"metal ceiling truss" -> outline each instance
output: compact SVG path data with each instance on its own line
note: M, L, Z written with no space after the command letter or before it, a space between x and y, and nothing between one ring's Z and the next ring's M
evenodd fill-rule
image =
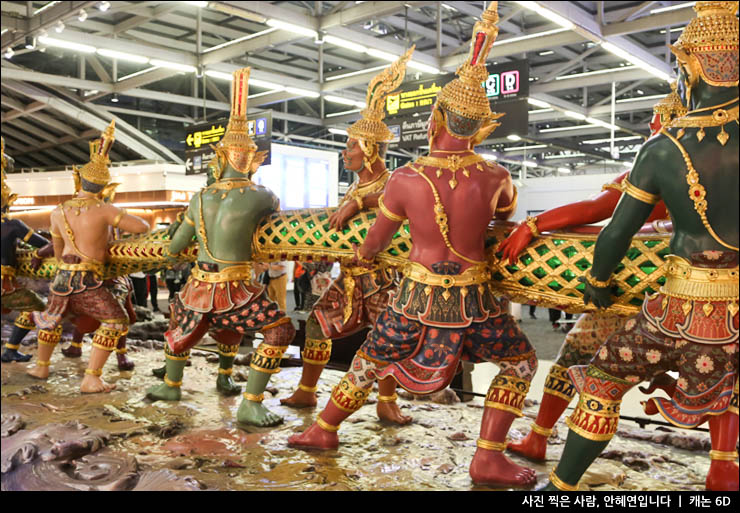
M119 114L130 120L143 119L164 123L191 123L226 115L229 82L203 74L208 70L228 73L246 65L253 67L251 78L322 95L335 95L361 102L367 82L388 62L346 47L322 41L324 36L332 36L398 56L414 41L418 44L412 60L451 73L465 59L471 29L485 2L294 2L211 2L206 10L179 2L117 2L105 13L95 8L96 2L61 2L33 16L27 16L29 3L37 10L49 2L2 2L2 6L2 52L45 30L57 39L196 67L198 81L169 69L129 63L107 57L48 47L46 56L34 51L3 62L2 124L18 129L26 118L45 128L23 137L35 137L38 145L65 144L86 131L101 129L104 117ZM488 62L530 58L531 96L557 106L554 111L531 113L529 140L549 141L548 152L580 148L572 142L583 136L609 136L605 127L590 127L563 133L538 133L541 128L578 123L563 116L561 109L609 120L611 85L617 83L617 97L668 93L668 84L599 46L607 41L669 75L672 66L666 62L665 42L671 40L670 28L684 25L694 15L689 7L652 15L652 9L681 2L534 2L576 24L568 31L551 22L543 8L538 11L499 1L500 33ZM274 119L287 122L289 130L313 140L323 139L329 126L345 126L360 115L325 116L353 108L283 90L250 98L250 110L272 108ZM121 142L140 157L180 161L179 157L119 117L123 133ZM655 99L617 104L616 113L640 119L648 118ZM618 118L617 124L631 133L647 134L647 129ZM280 22L310 29L319 34L318 39L286 29ZM17 141L8 149L16 153L31 143ZM61 20L68 27L58 34L50 29ZM67 127L64 120L70 118L87 128ZM89 18L83 22L76 19L80 10L85 8ZM604 158L601 152L588 151L588 158ZM110 103L112 95L126 99L126 103ZM580 76L579 72L614 71ZM147 108L137 108L139 101L147 101ZM330 136L332 145L344 141ZM333 77L361 71L345 78Z

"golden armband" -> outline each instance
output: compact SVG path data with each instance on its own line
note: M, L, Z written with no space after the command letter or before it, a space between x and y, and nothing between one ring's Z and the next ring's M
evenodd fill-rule
M390 211L385 205L383 199L385 195L381 195L378 199L378 205L381 212L387 218L392 221L397 222L403 222L406 218L402 216L396 214Z
M653 205L657 204L660 200L660 196L655 194L649 193L631 184L627 178L625 178L622 183L623 183L622 189L625 194L634 198L640 201L648 204Z

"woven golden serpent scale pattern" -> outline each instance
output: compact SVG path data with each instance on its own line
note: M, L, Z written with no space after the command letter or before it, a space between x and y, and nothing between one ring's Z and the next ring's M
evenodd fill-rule
M546 233L529 245L520 257L516 266L510 266L500 261L494 254L494 249L516 225L508 222L496 222L489 227L487 244L492 272L492 284L497 293L522 303L534 302L544 307L563 307L572 312L594 311L582 304L582 285L578 280L591 267L597 234ZM377 216L376 212L362 212L349 220L348 228L339 233L330 229L328 219L335 208L320 209L286 210L263 219L253 237L254 261L297 260L301 261L320 260L336 261L353 258L352 244L361 244ZM621 315L633 315L637 313L646 293L656 292L665 279L663 263L668 253L669 235L646 235L638 234L614 275L618 296L609 311ZM173 260L166 257L168 241L164 230L145 235L115 241L109 250L110 260L105 266L105 278L169 266L175 261L194 261L197 257L197 244L191 245ZM378 255L378 262L399 266L405 263L412 245L408 230L408 223L404 222L387 250ZM56 271L55 260L47 259L36 273L30 267L31 256L29 251L20 251L18 276L51 279Z

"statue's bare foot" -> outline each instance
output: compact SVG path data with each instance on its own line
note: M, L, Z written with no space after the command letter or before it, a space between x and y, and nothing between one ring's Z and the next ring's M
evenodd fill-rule
M36 365L26 371L28 375L40 379L44 380L48 379L49 373L49 367L47 366Z
M397 402L383 402L379 401L377 404L376 411L380 420L399 425L406 425L412 422L413 418L409 416L402 415Z
M0 359L3 363L14 362L25 362L29 361L32 357L32 355L20 353L18 350L5 348L2 353Z
M283 418L267 409L261 402L255 402L244 399L240 405L237 414L237 422L261 427L269 427L277 425L283 422Z
M536 481L536 473L534 470L515 464L505 456L502 452L486 450L478 448L475 454L469 470L470 476L475 484L480 484L505 487L507 486L526 487L533 485Z
M163 380L166 374L166 365L163 366L158 368L156 368L152 370L152 374L156 377Z
M290 407L298 408L311 407L315 407L317 404L317 398L315 393L297 389L291 396L280 400L280 404Z
M82 353L82 348L74 346L71 344L61 350L64 356L70 358L77 358L81 357Z
M525 438L517 442L509 442L507 446L508 450L518 454L532 461L544 461L546 458L547 442L547 438L531 431Z
M94 375L86 374L81 384L80 389L81 393L106 393L110 392L116 388L116 384L108 384L99 377Z
M739 487L739 467L735 462L730 461L712 460L706 479L706 489L710 491L738 491Z
M217 389L220 394L224 396L230 396L239 395L242 391L241 386L237 385L230 376L219 374L217 381Z
M120 371L129 371L134 369L135 363L125 354L117 354L117 366Z
M181 398L181 391L180 387L171 387L164 383L162 384L151 387L147 390L146 397L153 401L161 400L170 401L179 401Z
M294 435L288 438L288 446L304 449L337 449L339 444L338 436L336 432L330 432L323 429L315 423L302 433Z

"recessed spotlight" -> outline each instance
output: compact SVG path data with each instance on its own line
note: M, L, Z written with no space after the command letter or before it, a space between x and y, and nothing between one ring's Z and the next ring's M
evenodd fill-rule
M54 29L57 33L61 33L65 28L65 24L60 20L55 24Z
M85 22L88 17L88 16L87 12L83 9L81 9L78 14L78 20L81 22Z
M104 1L99 4L98 5L98 9L103 12L104 12L110 9L111 5L108 1Z
M11 59L14 55L15 52L14 51L11 47L8 47L8 48L4 54L4 57L7 59Z

